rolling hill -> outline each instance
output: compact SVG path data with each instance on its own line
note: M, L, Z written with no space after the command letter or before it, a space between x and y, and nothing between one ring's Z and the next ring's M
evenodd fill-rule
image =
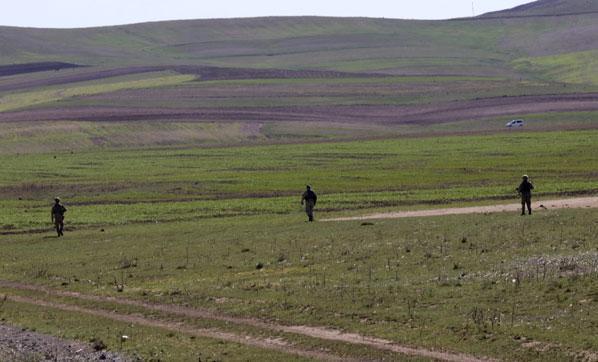
M504 125L502 117L533 115L543 119L561 119L556 123L537 124L542 129L560 127L595 127L595 112L598 108L598 3L586 0L539 0L526 5L473 18L429 21L358 18L290 17L171 21L85 29L44 29L0 27L0 122L60 121L195 121L207 124L237 123L248 124L249 135L265 142L297 140L309 134L308 139L394 136L404 134L433 132L424 125L455 124L442 132L498 130ZM478 122L466 126L461 122Z
M531 17L538 16L565 16L573 14L577 15L582 14L598 13L598 3L592 0L541 0L532 2L506 10L484 14L482 17L508 17L513 16L518 17L527 16Z
M0 64L24 63L39 61L60 61L94 66L187 64L235 67L299 69L321 69L347 71L374 71L396 74L420 74L443 73L511 74L516 71L510 62L522 57L554 55L598 49L596 2L584 0L563 1L557 0L541 0L517 8L476 18L458 19L450 21L428 21L352 18L295 17L174 21L99 28L57 30L0 27ZM543 17L520 19L516 17L541 14Z

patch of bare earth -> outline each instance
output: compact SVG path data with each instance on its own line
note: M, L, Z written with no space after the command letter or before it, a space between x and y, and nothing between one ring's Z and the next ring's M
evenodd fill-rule
M71 361L75 362L96 361L106 361L121 362L130 361L130 359L108 351L96 350L93 345L79 342L65 340L51 336L35 332L24 330L20 328L4 325L0 325L0 361Z
M37 63L11 64L12 65L0 65L0 77L22 74L39 72L50 71L57 71L63 69L75 68L80 67L80 65L68 63L58 62L39 62Z
M148 310L177 315L187 318L214 320L253 327L274 332L300 335L327 341L339 342L362 346L382 351L390 351L398 354L423 357L444 361L462 361L466 362L483 361L495 361L494 359L451 352L438 351L415 347L402 345L389 340L367 336L355 333L349 333L325 327L283 325L253 318L234 317L209 310L165 304L150 303L123 298L107 297L83 294L78 292L62 291L35 285L0 280L0 287L40 292L55 296L75 298L88 301L105 302L138 307ZM330 353L305 349L294 345L279 338L263 338L220 331L216 329L199 329L158 319L152 319L136 316L120 314L100 309L89 309L76 306L17 296L8 296L9 300L68 311L92 315L114 320L165 329L203 337L211 338L308 357L324 360L352 360L345 356L341 357Z

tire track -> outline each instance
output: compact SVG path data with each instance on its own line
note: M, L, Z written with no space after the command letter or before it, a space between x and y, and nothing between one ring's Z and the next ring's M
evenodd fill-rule
M479 357L458 353L438 351L398 344L386 339L366 336L355 333L348 333L325 327L283 325L252 318L234 317L204 309L184 307L175 305L152 303L123 298L98 296L69 291L62 291L36 285L0 280L0 286L5 288L46 293L53 296L74 298L87 301L104 302L137 307L158 312L167 313L189 318L213 320L225 322L278 332L294 334L332 342L339 342L362 346L382 351L388 351L404 355L423 357L442 361L459 362L487 362L496 360L491 358ZM125 315L119 315L101 310L91 309L21 297L9 296L9 299L22 298L27 303L67 310L88 314L109 318L132 318L124 322L148 325L143 323L155 323L151 326L172 330L182 331L189 334L203 333L202 337L213 338L236 342L239 336L217 330L195 329L170 323ZM249 336L249 343L256 347L284 351L283 347L287 349L287 353L296 354L307 353L303 356L327 360L334 360L339 357L329 354L311 351L289 346L281 346L281 341L273 342L269 339L258 339ZM322 354L311 356L310 353Z
M292 346L283 340L277 339L263 339L248 335L242 335L220 331L215 329L195 328L185 326L179 323L168 322L159 320L124 314L98 309L92 309L66 304L46 301L20 296L7 296L7 300L14 302L28 304L70 312L80 313L112 320L120 322L131 323L143 326L163 329L173 332L189 334L198 337L216 339L240 344L248 346L271 350L320 360L331 361L345 361L349 359L342 357L323 352L313 351Z

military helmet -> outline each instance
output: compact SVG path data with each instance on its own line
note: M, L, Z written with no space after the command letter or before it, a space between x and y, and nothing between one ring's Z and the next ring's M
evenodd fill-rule
M523 179L529 179L529 176L525 174L525 175L522 176Z
M60 197L57 196L53 199L56 201L61 201Z

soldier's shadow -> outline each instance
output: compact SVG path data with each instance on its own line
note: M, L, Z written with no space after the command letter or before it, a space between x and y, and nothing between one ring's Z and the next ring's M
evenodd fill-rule
M48 236L43 236L42 239L57 239L60 237L56 235L46 235Z

